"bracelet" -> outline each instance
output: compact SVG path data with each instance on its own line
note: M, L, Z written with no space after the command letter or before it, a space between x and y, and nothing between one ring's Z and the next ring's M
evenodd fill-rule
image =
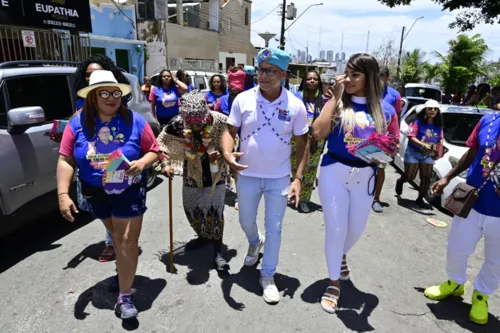
M65 194L69 195L69 193L68 192L64 192L62 193L58 193L57 195L58 197Z

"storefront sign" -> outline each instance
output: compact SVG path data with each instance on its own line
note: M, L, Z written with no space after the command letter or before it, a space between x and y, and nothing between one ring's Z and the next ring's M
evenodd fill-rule
M36 47L36 41L34 31L21 30L23 42L24 47Z
M48 28L88 32L92 32L91 18L89 1L81 0L0 0L0 23L10 25L19 25L34 26L42 28Z

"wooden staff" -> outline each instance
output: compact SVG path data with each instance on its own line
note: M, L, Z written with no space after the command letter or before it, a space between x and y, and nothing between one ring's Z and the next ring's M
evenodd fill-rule
M173 211L172 184L173 180L172 177L169 177L169 218L170 240L170 273L174 273L175 272L174 265L174 255L173 234Z

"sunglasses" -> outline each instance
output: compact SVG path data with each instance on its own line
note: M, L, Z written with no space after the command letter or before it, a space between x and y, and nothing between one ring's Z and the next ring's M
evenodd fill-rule
M111 92L106 90L102 90L98 92L98 94L99 96L104 99L109 99L110 96L113 96L114 99L119 99L122 95L122 91L120 90L115 90Z
M439 111L439 108L433 107L427 107L427 110L432 111Z

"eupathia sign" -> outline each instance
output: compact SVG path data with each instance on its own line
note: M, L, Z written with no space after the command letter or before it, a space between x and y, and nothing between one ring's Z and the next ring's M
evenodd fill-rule
M42 28L92 32L90 6L88 0L0 0L0 24L28 26L34 26Z

